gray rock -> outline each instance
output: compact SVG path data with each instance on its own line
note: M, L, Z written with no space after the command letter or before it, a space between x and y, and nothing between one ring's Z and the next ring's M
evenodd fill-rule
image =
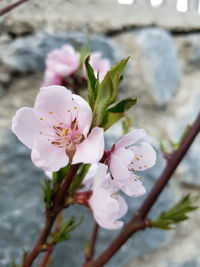
M103 56L110 59L113 64L119 56L119 53L113 43L106 38L102 36L93 35L88 37L84 34L79 32L64 33L52 35L46 33L40 32L34 35L18 38L14 40L9 41L1 48L0 55L0 59L10 67L11 69L23 72L32 71L43 71L45 66L45 60L46 56L52 49L59 48L65 44L69 43L73 45L75 48L80 49L83 45L88 43L89 46L92 51L101 51Z
M181 76L180 66L177 57L177 53L175 45L173 39L167 31L160 29L152 28L148 28L136 32L137 36L137 40L140 46L142 53L144 68L143 68L146 76L148 80L148 85L150 92L154 98L158 105L164 105L168 103L172 98L176 92L177 87L178 88Z
M200 69L200 35L198 34L189 34L183 37L177 38L177 42L180 55L181 58L183 62L183 68L187 73L191 73L196 71Z
M198 267L199 265L198 261L196 259L192 259L183 263L179 263L171 262L171 261L166 264L166 267Z
M3 267L8 267L11 254L20 262L21 256L21 248L30 249L34 243L42 226L43 220L43 206L40 194L40 184L45 174L40 170L34 167L30 159L30 151L23 146L11 133L1 131L0 156L0 177L1 181L0 194L0 212L1 216L0 227L0 233L1 237L0 244L0 265ZM60 245L55 251L53 258L53 266L81 266L83 259L83 249L91 230L92 221L91 216L84 207L76 206L66 210L66 216L74 215L76 218L83 214L85 219L81 226L73 231L71 240ZM124 263L136 256L140 255L167 242L169 238L169 233L159 230L148 229L143 232L137 233L120 251L106 266L123 266ZM157 202L151 213L151 217L155 217L159 214L161 210L169 208L172 204L173 195L169 187L167 187ZM144 184L149 192L162 170L164 164L160 155L159 155L156 166L144 174ZM109 244L111 240L119 231L113 231L101 230L99 240L97 247L97 253L99 253ZM137 199L126 198L129 205L129 211L125 219L127 221L141 203L145 196ZM37 260L34 266L38 266Z

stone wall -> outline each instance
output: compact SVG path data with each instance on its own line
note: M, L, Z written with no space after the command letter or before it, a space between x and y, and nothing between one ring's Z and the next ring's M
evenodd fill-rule
M42 212L39 181L44 177L43 173L32 165L29 151L17 141L10 131L11 118L18 107L32 105L42 80L45 56L51 49L59 47L68 42L79 48L87 39L92 50L99 50L114 63L123 57L131 56L125 75L125 80L121 89L120 95L138 97L138 103L130 112L135 127L141 127L146 129L148 133L148 139L152 142L158 153L157 165L145 174L144 182L148 192L164 167L165 163L159 151L159 143L161 139L178 139L186 126L192 122L199 111L200 101L200 85L199 81L200 61L200 15L193 11L181 14L167 6L149 9L144 5L121 6L114 0L105 1L83 0L66 1L62 0L50 1L40 1L32 0L1 18L0 35L0 175L1 182L0 191L0 266L8 267L11 254L20 261L21 253L21 247L30 248L42 224ZM198 226L200 219L200 212L196 211L191 216L190 220L177 226L175 230L168 232L150 229L138 234L126 244L107 266L138 266L179 267L200 266L200 258L198 250L200 243ZM169 207L188 192L195 193L199 192L200 184L200 157L199 150L200 140L198 137L177 172L172 181L162 194L152 212L153 217ZM72 234L72 240L63 244L56 252L52 266L81 266L81 261L83 257L82 249L86 241L85 234L89 233L88 221L92 218L86 214L87 222ZM101 231L98 252L102 250L116 233L112 231ZM112 144L121 133L120 125L116 125L107 135L107 144ZM126 218L127 219L141 203L143 198L135 199L129 199L130 211ZM77 209L76 214L85 213L84 209ZM0 5L5 5L4 0ZM73 214L73 210L68 211Z

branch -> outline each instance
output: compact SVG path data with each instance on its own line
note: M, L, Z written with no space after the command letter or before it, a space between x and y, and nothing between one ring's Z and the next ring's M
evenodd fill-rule
M9 12L13 9L26 2L30 0L20 0L16 2L12 4L11 4L0 10L0 16L4 15Z
M68 173L66 178L64 179L55 196L54 200L54 204L52 208L46 213L46 221L43 229L38 240L35 245L32 251L25 257L23 262L22 267L30 267L36 258L42 251L46 251L48 249L46 246L46 242L51 231L53 225L59 213L63 208L65 205L65 200L70 187L72 181L76 173L80 166L80 164L75 164L77 165L72 165Z
M49 266L49 263L51 259L51 256L53 252L55 245L56 244L50 244L47 249L45 255L40 264L39 267L45 267ZM57 233L59 229L59 225L62 219L62 213L63 212L59 213L56 219L54 229L53 234L56 234Z
M200 131L200 113L196 119L193 125L188 132L187 136L186 136L178 149L174 152L172 156L169 160L163 172L151 191L145 200L142 205L135 214L130 221L122 230L119 234L107 249L95 260L85 263L83 267L101 267L111 259L112 257L123 245L134 233L147 227L149 222L145 219L150 210L174 173L176 169L192 144L195 138Z
M95 222L91 236L91 237L86 253L85 252L86 261L90 261L92 260L95 253L95 247L97 239L99 229L99 225Z

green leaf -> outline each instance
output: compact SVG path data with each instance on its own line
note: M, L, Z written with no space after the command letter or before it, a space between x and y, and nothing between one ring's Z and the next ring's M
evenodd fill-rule
M89 62L90 58L90 56L88 56L85 61L86 72L88 81L88 97L89 103L92 109L94 108L95 102L97 95L98 88L99 84L99 79L95 77L94 71Z
M80 63L78 68L75 73L79 76L82 76L83 65L84 65L86 57L90 54L90 50L88 42L86 41L84 45L81 47L80 54Z
M70 217L69 219L61 224L57 233L51 235L51 239L50 243L52 244L56 244L67 240L70 238L70 232L77 227L82 223L83 219L82 217L78 220L76 221L74 217Z
M70 196L72 196L80 186L88 171L91 165L92 164L83 164L79 169L73 180L73 184L72 182L69 192Z
M14 258L15 257L11 256L10 261L11 267L19 267L15 262Z
M113 113L123 113L125 112L130 108L137 103L137 99L135 98L136 99L130 98L126 98L128 99L124 99L117 103L116 103L110 107L108 107L107 111Z
M129 116L125 116L122 122L123 133L126 134L129 132L132 125L132 121L130 117Z
M169 153L167 148L166 147L164 143L164 141L160 141L160 149L163 154L164 155Z
M57 172L53 172L53 180L54 186L61 183L66 176L68 172L71 165L69 163L67 166L62 168L58 171Z
M111 126L122 118L123 118L124 114L122 113L107 113L107 117L106 115L104 122L102 123L102 127L106 130L111 127Z
M150 224L151 226L159 228L169 230L167 229L172 229L174 228L170 225L173 225L180 222L185 220L188 219L187 213L189 213L197 209L198 207L193 204L199 200L200 196L190 197L190 195L187 195L179 202L170 209L170 210L162 212L158 218L155 221L151 221Z
M110 71L108 71L103 80L96 88L95 94L93 94L94 98L93 115L93 120L92 125L95 126L106 127L103 125L106 125L108 121L109 112L107 110L108 107L116 101L118 95L119 87L120 83L122 79L122 72L123 72L129 58L126 58L121 61L114 66Z
M50 179L46 179L45 178L44 183L42 186L43 199L47 207L50 207L52 203L52 194L51 181Z

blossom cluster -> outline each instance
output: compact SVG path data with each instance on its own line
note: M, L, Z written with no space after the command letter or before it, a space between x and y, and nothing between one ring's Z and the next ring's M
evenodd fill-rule
M132 131L121 138L117 143L113 145L110 151L104 151L104 129L100 127L92 127L92 111L86 100L62 86L56 85L41 88L36 98L35 103L33 108L24 107L18 110L12 121L12 130L21 142L31 149L31 157L34 164L45 171L51 172L55 172L68 164L87 163L92 164L88 173L83 181L84 186L93 191L88 200L88 205L92 212L95 219L100 226L109 229L116 229L122 227L123 222L119 220L126 213L128 208L126 202L120 194L120 190L131 197L137 197L145 194L145 189L140 178L135 172L143 171L155 165L156 153L150 144L145 142L137 143L145 137L145 131L142 129ZM62 74L71 73L64 66L58 64L57 68Z
M71 76L75 74L79 69L82 63L81 61L81 57L80 53L76 51L71 45L65 45L59 49L55 49L51 51L48 55L46 59L46 65L44 79L43 86L58 85L63 85L66 78ZM110 62L108 59L102 57L101 53L96 51L91 53L90 58L90 63L93 69L96 76L99 72L99 80L102 81L105 75L110 68L111 67ZM86 72L84 64L80 72L81 77L86 78Z

